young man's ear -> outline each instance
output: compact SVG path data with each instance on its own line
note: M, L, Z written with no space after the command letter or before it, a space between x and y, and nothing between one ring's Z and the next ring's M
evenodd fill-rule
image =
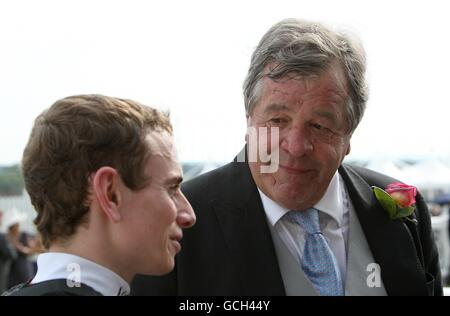
M121 198L121 193L119 189L120 176L117 171L113 168L109 167L100 167L96 172L93 178L92 183L92 187L93 193L97 200L98 204L101 209L110 220L115 223L119 222L121 219L121 215L119 210L122 202Z

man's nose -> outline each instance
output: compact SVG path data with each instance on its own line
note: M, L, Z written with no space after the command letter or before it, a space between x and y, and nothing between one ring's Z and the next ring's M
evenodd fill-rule
M178 212L177 221L178 225L182 228L188 228L192 227L195 223L196 221L196 217L193 209L189 202L182 192L180 192L180 198L178 208Z
M301 126L296 126L288 130L281 141L280 147L291 155L296 157L300 157L313 151L313 145L310 134L306 128Z

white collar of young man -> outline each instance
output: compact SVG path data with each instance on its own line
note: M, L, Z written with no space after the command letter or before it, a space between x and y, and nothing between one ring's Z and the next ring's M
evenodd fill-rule
M37 262L38 270L36 275L31 282L33 284L56 279L66 279L68 286L76 286L81 283L90 287L105 296L129 295L130 291L130 287L128 283L116 273L107 268L87 259L72 254L53 252L39 254Z

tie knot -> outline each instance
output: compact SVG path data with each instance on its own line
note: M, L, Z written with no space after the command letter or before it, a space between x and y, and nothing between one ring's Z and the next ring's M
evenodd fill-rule
M310 208L304 211L290 211L289 214L290 219L296 223L300 225L305 229L308 234L321 233L321 231L319 223L319 215L317 209L313 208Z

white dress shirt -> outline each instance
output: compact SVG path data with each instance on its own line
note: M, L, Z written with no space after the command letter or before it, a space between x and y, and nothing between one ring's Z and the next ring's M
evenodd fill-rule
M319 212L319 222L323 235L336 258L340 271L342 280L345 287L347 257L346 254L346 247L348 238L349 218L349 201L343 180L337 171L332 179L326 192L319 202L314 206ZM285 216L291 210L284 208L268 197L258 188L262 202L269 224L273 226L276 231L289 250L301 265L302 256L305 243L306 234L302 226L292 222Z
M38 270L36 275L31 282L33 284L51 280L60 279L73 280L74 271L74 267L80 268L79 272L79 282L92 288L96 291L105 296L129 295L130 291L130 286L124 279L114 272L107 268L87 259L71 254L55 252L50 252L38 255L37 264Z

